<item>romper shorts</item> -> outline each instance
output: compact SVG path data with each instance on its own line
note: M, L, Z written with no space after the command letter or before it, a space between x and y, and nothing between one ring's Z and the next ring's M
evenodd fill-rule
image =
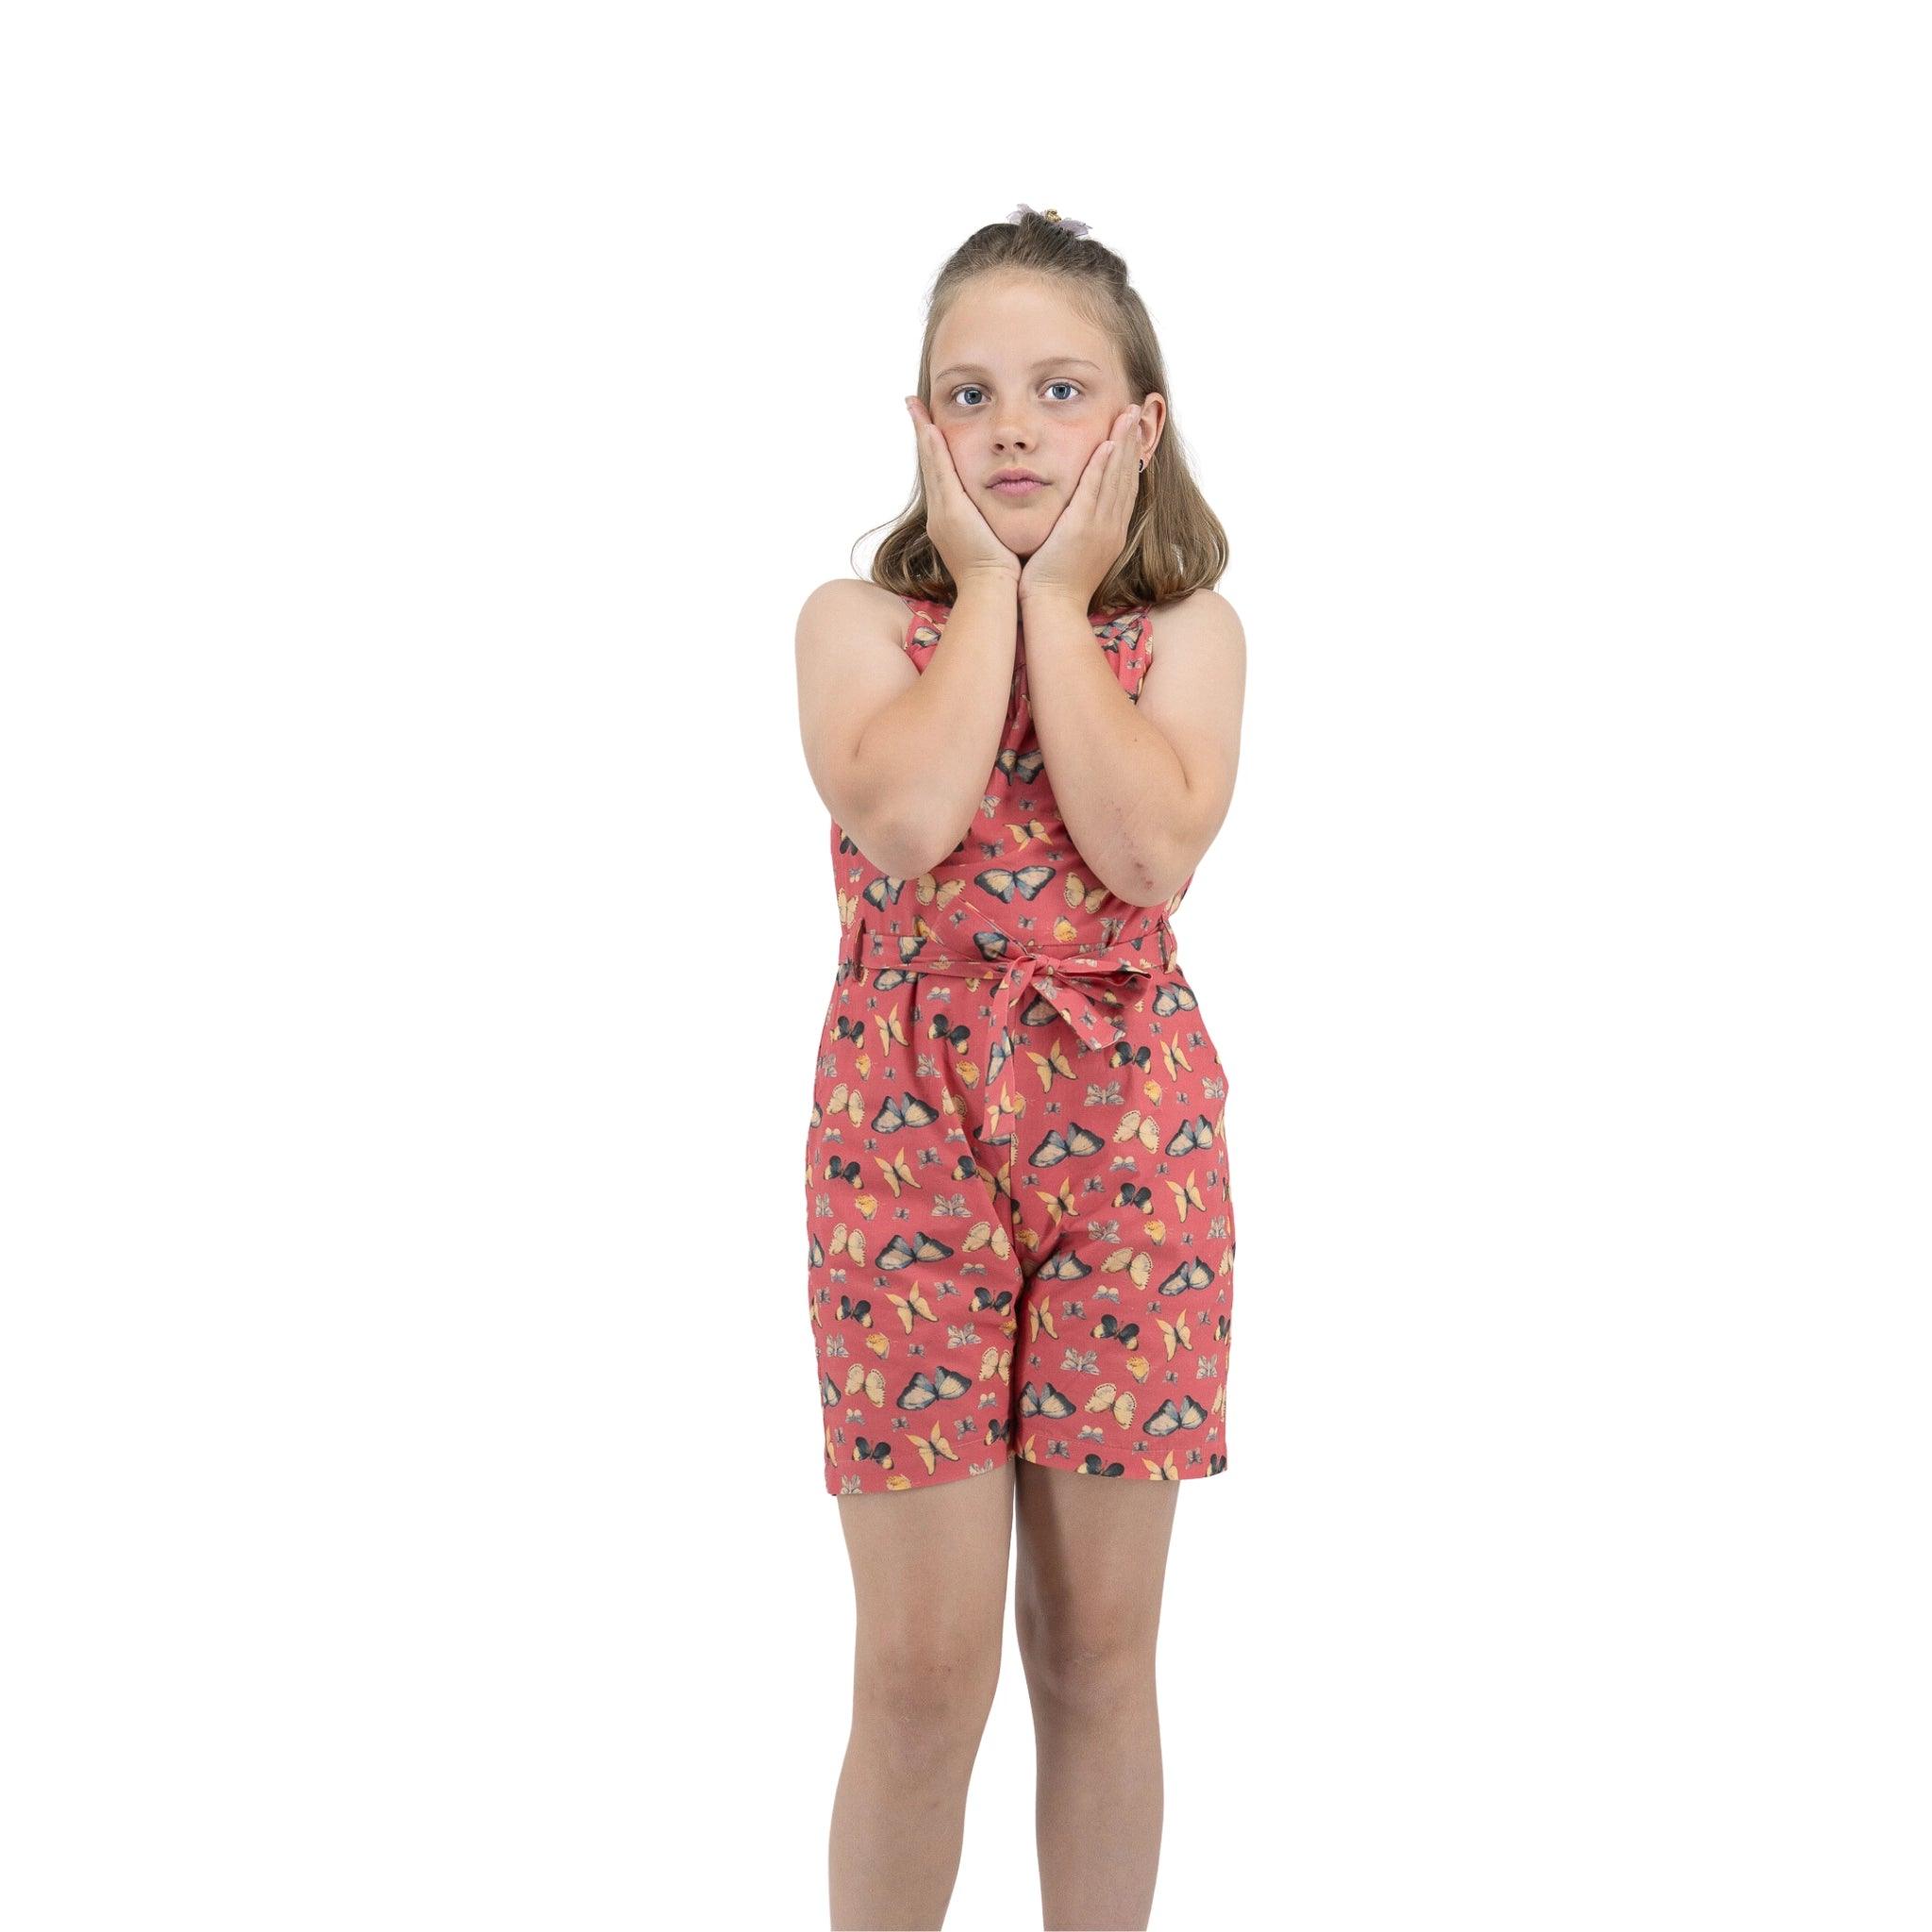
M1235 1235L1223 1123L1228 1080L1175 958L1174 934L1164 916L1133 942L1019 945L1003 935L979 936L1000 958L943 953L931 940L868 929L861 911L847 928L816 1067L807 1157L809 1301L823 1414L825 1487L835 1496L924 1488L991 1472L1011 1457L1077 1474L1158 1481L1210 1475L1226 1468L1225 1399Z

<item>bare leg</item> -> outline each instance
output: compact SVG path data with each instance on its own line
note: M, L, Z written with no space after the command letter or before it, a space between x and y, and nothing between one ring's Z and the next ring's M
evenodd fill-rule
M830 1923L835 1931L931 1932L941 1925L958 1869L967 1786L997 1682L1003 1637L1013 1507L1012 1464L987 1474L957 1479L935 1488L838 1498L853 1572L858 1608L852 1727L833 1810L829 1847Z
M1167 1555L1179 1484L1092 1476L1022 1462L1017 1465L1018 1563L1015 1621L1035 1718L1037 1758L1036 1823L1044 1927L1138 1932L1148 1924L1160 1850L1163 1784L1155 1674L1157 1634Z

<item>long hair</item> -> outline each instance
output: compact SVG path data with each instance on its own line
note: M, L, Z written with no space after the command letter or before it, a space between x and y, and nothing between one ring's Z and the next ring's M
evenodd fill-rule
M929 408L933 340L946 313L973 278L992 272L1021 272L1051 278L1090 323L1108 336L1116 347L1133 399L1158 391L1169 404L1157 453L1141 475L1124 550L1095 591L1091 609L1108 612L1167 602L1215 583L1228 564L1227 537L1192 475L1177 425L1158 337L1140 296L1129 285L1127 263L1105 245L1026 208L1018 220L990 224L971 235L942 266L931 291L920 358L917 392ZM928 534L923 473L916 473L911 499L875 552L869 578L903 596L951 604L958 589Z

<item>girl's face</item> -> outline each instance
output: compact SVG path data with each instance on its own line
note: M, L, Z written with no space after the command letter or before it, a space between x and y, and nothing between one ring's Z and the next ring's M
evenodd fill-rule
M956 300L933 338L928 411L948 443L960 482L1001 541L1023 560L1042 543L1078 487L1089 460L1123 410L1139 401L1142 418L1119 457L1133 464L1151 454L1160 436L1165 402L1158 393L1131 397L1110 341L1079 315L1049 282L1024 275L981 275ZM1025 469L1043 480L1043 486L1018 493L993 488L994 477L1007 469Z

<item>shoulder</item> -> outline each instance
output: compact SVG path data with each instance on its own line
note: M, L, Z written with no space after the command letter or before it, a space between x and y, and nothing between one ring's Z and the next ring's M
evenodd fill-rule
M1200 588L1180 598L1151 607L1146 616L1150 658L1163 647L1186 649L1201 644L1240 655L1244 649L1244 635L1239 615L1229 600L1210 588Z
M824 625L845 628L860 625L902 647L915 614L929 608L868 579L848 577L828 580L816 587L808 596L799 615L800 637Z
M1180 598L1150 607L1150 616L1154 622L1165 624L1178 623L1184 626L1194 625L1206 621L1239 625L1239 620L1231 601L1211 588L1200 588Z

